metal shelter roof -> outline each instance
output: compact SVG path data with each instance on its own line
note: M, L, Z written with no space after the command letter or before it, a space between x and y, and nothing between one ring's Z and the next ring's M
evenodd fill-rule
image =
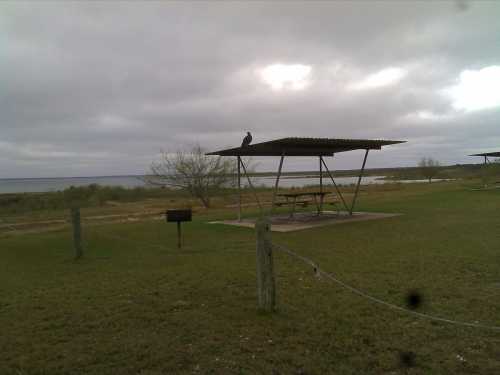
M485 156L500 157L500 150L499 152L495 152L481 153L469 155L470 156Z
M235 156L330 156L336 153L354 150L369 150L374 149L379 150L383 146L407 142L405 141L383 140L355 139L314 138L307 138L289 137L270 141L253 144L244 147L240 147L216 151L208 153L206 155Z

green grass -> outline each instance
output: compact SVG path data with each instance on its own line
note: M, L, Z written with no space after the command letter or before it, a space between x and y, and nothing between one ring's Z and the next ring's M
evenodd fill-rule
M256 311L255 234L249 229L207 224L211 220L235 215L230 211L219 209L196 214L194 222L184 225L185 248L176 250L175 226L158 221L84 227L85 255L81 261L73 261L69 230L0 238L0 374L260 374L399 374L497 374L500 367L500 332L456 326L422 319L391 310L361 298L323 278L318 280L308 267L285 254L275 253L279 311L275 314L263 314ZM375 221L359 222L290 233L273 233L273 240L317 261L323 269L350 284L386 301L404 306L407 290L419 289L425 299L420 312L457 320L500 326L500 191L471 192L454 182L428 185L400 186L392 190L373 187L361 192L359 210L404 213L398 217ZM399 364L399 351L414 351L417 366L407 371Z

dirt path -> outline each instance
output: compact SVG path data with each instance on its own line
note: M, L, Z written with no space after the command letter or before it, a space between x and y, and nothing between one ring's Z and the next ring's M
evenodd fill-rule
M37 233L64 229L70 225L69 217L66 219L59 219L32 221L13 223L0 223L0 235L17 235L29 233ZM163 218L164 213L157 210L152 211L147 211L136 213L98 215L88 216L84 217L82 221L87 224L93 225L97 225L128 222L146 220L159 220Z

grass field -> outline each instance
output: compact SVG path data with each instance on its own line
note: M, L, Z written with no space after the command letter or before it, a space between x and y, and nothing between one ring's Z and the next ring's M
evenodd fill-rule
M251 229L208 224L210 220L233 217L235 213L226 208L196 211L193 222L184 226L185 248L176 250L175 227L160 220L146 220L84 226L85 257L77 262L72 259L71 236L68 228L37 233L5 234L0 238L0 374L365 374L500 374L500 331L464 327L426 320L392 310L355 295L324 278L318 279L307 266L283 253L275 252L278 304L278 313L260 314L256 309L255 236ZM423 306L417 311L451 319L500 327L500 190L471 192L459 183L437 183L365 188L359 200L359 210L401 213L405 215L383 220L352 223L289 233L273 233L273 240L315 260L324 269L349 284L391 303L404 306L408 290L418 290L423 295ZM400 352L414 352L415 366L408 369L401 364Z

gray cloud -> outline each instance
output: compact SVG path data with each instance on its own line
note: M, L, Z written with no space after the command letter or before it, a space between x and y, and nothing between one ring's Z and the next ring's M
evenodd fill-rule
M461 71L500 64L500 25L497 21L500 5L495 2L317 2L279 2L272 3L200 2L152 2L136 3L114 2L62 3L37 2L0 3L0 130L0 177L144 173L160 149L173 149L198 142L209 150L238 145L246 130L253 131L255 142L286 136L363 137L407 139L409 143L373 153L368 166L414 165L421 156L433 156L444 162L468 162L467 153L500 147L500 107L466 113L454 110L443 89L456 84ZM311 65L311 84L302 91L274 91L262 82L258 70L275 63ZM396 84L365 90L353 90L351 86L388 67L404 68L408 73ZM340 168L357 167L360 154L340 155L336 164ZM302 168L310 162L298 160L288 168ZM275 161L263 161L262 169L274 167Z

